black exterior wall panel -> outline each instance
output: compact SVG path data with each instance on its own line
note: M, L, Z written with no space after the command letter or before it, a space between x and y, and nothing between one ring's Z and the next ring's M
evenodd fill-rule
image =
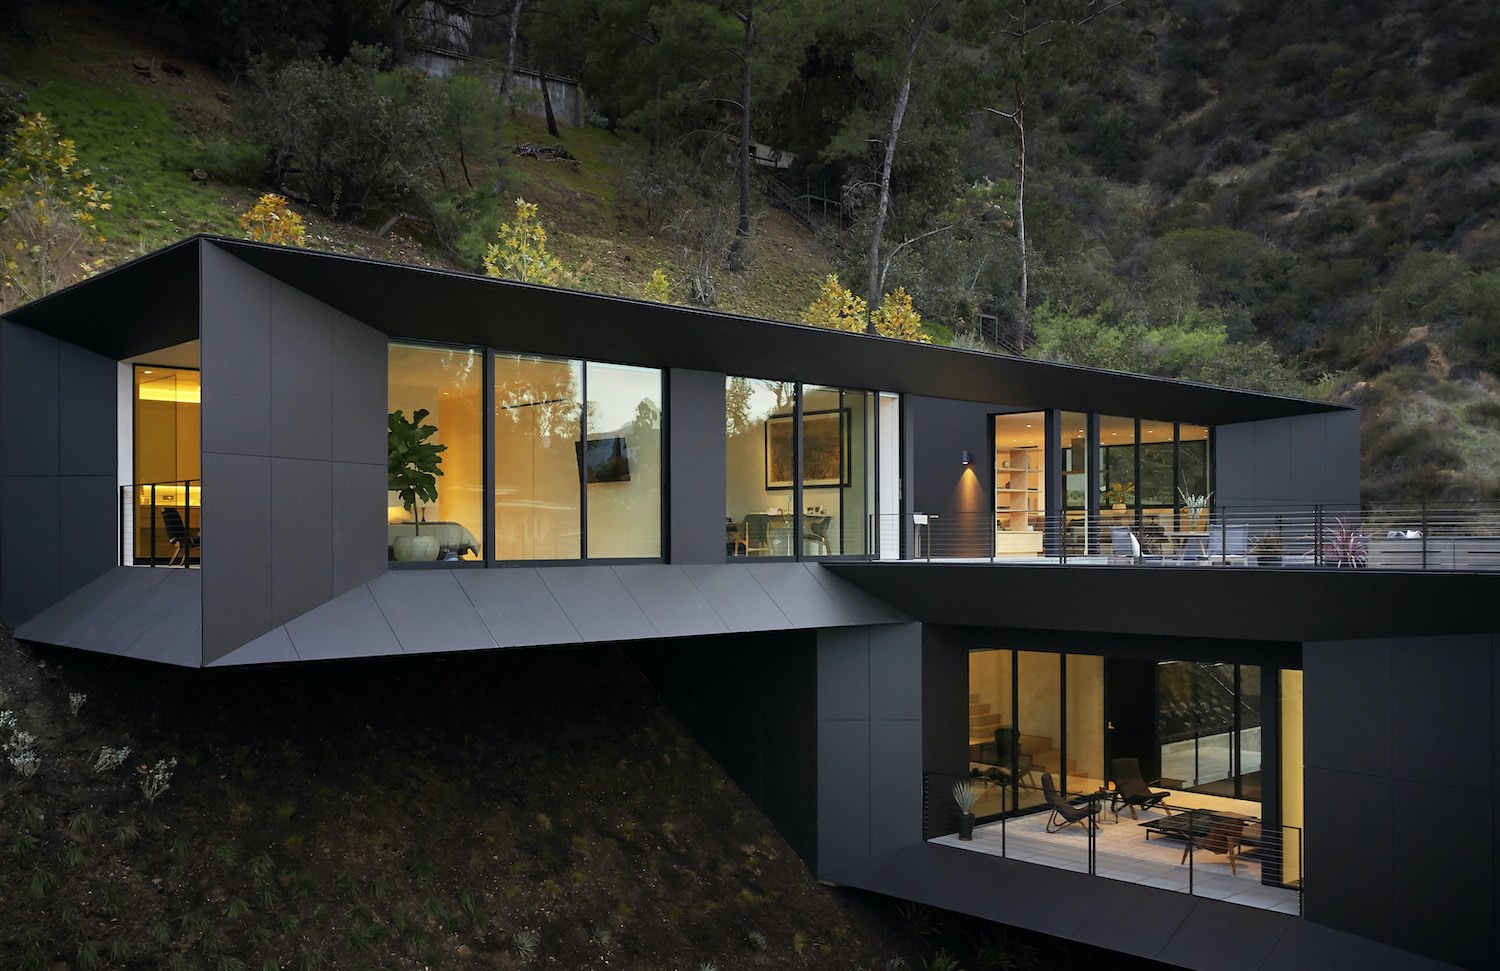
M725 404L725 374L715 372L670 368L665 372L667 411L667 495L669 502L666 558L672 563L723 563L726 557L725 535L718 522L725 514L726 471Z
M1292 451L1292 420L1281 419L1254 423L1255 463L1251 482L1254 496L1259 503L1271 499L1284 499L1291 501L1314 498L1318 493L1299 494L1291 472L1295 464L1301 464L1304 472L1312 472L1314 464L1321 466L1321 457L1311 457L1300 463L1294 462ZM1320 484L1321 476L1306 481L1315 488Z
M819 720L868 722L871 716L871 662L869 649L870 629L861 627L822 630L818 635L817 691Z
M204 663L211 662L272 629L277 624L273 597L274 567L273 544L272 460L265 456L217 453L205 450L202 456L203 483L201 545L204 642ZM205 415L210 394L205 388ZM210 373L205 369L205 387Z
M67 595L118 565L120 540L118 522L119 491L113 474L99 475L68 475L59 478L59 530L57 543L60 551L58 579L59 595Z
M305 660L327 660L404 654L401 646L368 586L361 584L285 624L285 628L299 657Z
M4 320L0 325L0 455L4 456L4 468L7 473L31 476L55 476L61 473L62 425L60 371L61 342L56 339Z
M1495 907L1492 868L1495 846L1493 825L1496 802L1491 792L1476 792L1465 786L1435 785L1399 781L1393 782L1392 861L1393 910L1397 917L1392 926L1391 944L1467 968L1486 969L1495 967L1493 924L1488 923ZM1434 814L1441 815L1441 825L1434 825Z
M388 572L370 582L368 586L378 606L405 653L424 653L494 649L498 645L459 582L457 570L422 570L403 575Z
M202 314L200 355L202 390L200 421L203 454L216 453L262 456L271 455L272 374L271 290L275 281L209 244L202 251Z
M969 677L968 653L969 643L963 632L936 625L922 625L920 629L922 658L921 692L924 770L954 776L967 775L968 709Z
M757 583L748 582L744 567L738 564L697 564L688 571L689 578L727 625L733 629L746 630L779 630L793 628L793 623L779 608L768 592Z
M1304 509L1314 504L1329 504L1357 508L1359 501L1359 412L1343 410L1221 425L1215 428L1214 505L1234 510L1291 508Z
M33 617L59 600L63 593L60 589L61 559L65 552L60 546L61 478L55 475L45 476L0 476L0 495L3 547L0 551L0 602L5 623L13 627Z
M1312 921L1387 944L1393 943L1395 861L1392 844L1393 788L1390 778L1308 766L1304 770L1305 806L1304 917ZM1306 738L1315 737L1309 724Z
M922 838L922 788L914 782L922 777L922 723L916 719L874 719L870 727L870 753L868 801L870 806L870 829L869 852L878 856L898 849ZM909 686L915 691L919 686L914 683Z
M1490 634L1464 637L1426 639L1419 644L1395 644L1391 651L1390 735L1392 776L1399 780L1468 790L1475 798L1486 797L1495 790L1491 732L1482 730L1494 722L1492 695L1494 661Z
M454 575L499 646L578 643L583 639L535 568L516 568L454 571Z
M336 595L332 582L333 572L332 520L334 507L332 463L295 458L275 457L270 460L272 512L270 522L272 576L272 614L274 623L284 623L316 607ZM378 518L370 523L380 530Z
M330 319L334 313L330 308L285 285L274 283L271 288L270 400L271 412L271 453L278 457L329 462L334 448L332 379L334 359Z
M935 552L944 556L990 556L993 550L992 526L994 502L994 448L989 415L1013 409L1002 406L907 395L903 403L912 444L912 464L904 475L914 512L938 516L931 528ZM962 450L973 455L973 465L965 467L960 462Z
M118 399L117 378L119 366L115 361L67 343L60 343L58 348L59 474L66 476L105 476L113 480L117 473L117 415Z
M1396 727L1392 720L1393 702L1393 654L1396 648L1390 640L1320 642L1304 646L1304 761L1306 766L1388 779L1393 775L1393 750ZM1400 716L1403 724L1418 716L1414 712Z
M332 588L337 591L347 590L380 574L388 556L387 532L377 524L383 522L387 501L386 468L383 463L360 464L339 461L331 463L331 504ZM385 433L382 428L380 436L383 449Z
M923 717L921 685L923 676L923 653L920 625L908 623L869 628L869 710L871 719L920 721Z
M818 769L817 794L817 830L816 871L820 876L867 861L870 856L873 806L870 797L872 754L869 721L847 721L819 718L816 748Z
M332 461L360 467L377 464L384 471L387 450L388 378L389 343L383 334L343 314L333 313L329 317L332 357L330 384L332 399L331 441L325 457ZM384 479L382 474L380 506L384 507ZM379 535L383 555L385 536Z
M542 574L542 581L585 641L604 641L651 638L658 633L624 585L608 566L579 566L564 570L549 570Z

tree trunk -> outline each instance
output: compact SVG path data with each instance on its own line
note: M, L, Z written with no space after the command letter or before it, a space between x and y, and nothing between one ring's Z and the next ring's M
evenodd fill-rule
M747 263L747 251L751 229L750 213L751 131L752 54L755 42L754 7L752 2L743 17L745 27L740 102L740 142L738 158L739 208L738 226L729 253L730 266L741 270Z
M510 109L509 98L514 76L519 23L523 4L522 0L513 0L510 17L507 50L506 65L500 81L499 93L501 105L495 116L495 147L498 171L502 174L495 187L498 192L503 184L503 173L508 161L505 147L504 132L506 116Z
M1018 140L1016 195L1016 218L1020 265L1020 285L1019 290L1021 313L1019 343L1023 351L1029 334L1029 293L1028 252L1025 228L1024 207L1027 153L1026 144L1026 132L1024 118L1024 93L1019 81L1016 85L1016 108L1013 120L1017 130Z
M405 30L405 14L411 0L391 0L389 7L389 25L391 44L391 60L394 65L403 65L406 61Z
M880 171L880 187L868 258L867 308L870 315L866 323L866 333L874 334L874 315L879 306L881 274L880 255L882 234L890 203L890 182L896 148L909 99L916 58L922 42L928 20L943 0L931 0L915 26L906 52L907 56L900 89L893 109L891 126L884 144L884 154Z

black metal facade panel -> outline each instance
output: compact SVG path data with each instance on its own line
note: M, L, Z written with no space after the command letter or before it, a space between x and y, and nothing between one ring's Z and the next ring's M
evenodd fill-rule
M681 564L723 563L725 559L725 534L717 525L723 515L726 490L726 444L724 422L725 374L672 368L666 372L667 389L668 533L668 561Z
M332 386L334 356L331 328L332 309L285 285L273 284L270 291L271 324L269 361L272 455L327 462L332 454L334 438L332 422L334 400Z
M0 617L11 627L24 622L56 602L60 596L60 562L64 552L59 545L61 537L61 479L55 475L45 476L0 476L0 565Z
M708 601L716 613L731 630L741 631L790 629L794 626L767 592L757 583L749 582L743 564L695 564L688 572L689 578Z
M688 570L674 565L624 565L613 567L614 572L659 635L667 637L697 635L707 633L727 633L730 629L690 578Z
M935 625L923 625L920 629L922 654L921 691L923 742L923 766L924 770L951 775L967 775L969 669L968 654L971 643L961 632Z
M1039 640L1068 638L1073 634L1117 637L1127 644L1136 636L1199 638L1225 643L1298 643L1350 637L1419 636L1488 632L1495 624L1491 605L1500 599L1500 574L1408 573L1375 570L1077 566L920 562L827 563L823 568L859 586L912 618L926 622L1003 630L1014 640L1033 632Z
M824 568L815 564L791 563L746 564L743 568L771 598L780 612L798 628L816 628L848 625L852 622L859 623L879 622L886 619L885 615L875 618L858 618L845 610L812 575L813 571Z
M384 464L360 464L339 461L331 463L332 508L331 513L332 590L346 590L382 572L388 555L387 534L383 528L370 526L383 520L387 501L387 472ZM385 448L383 431L381 448Z
M1311 921L1386 944L1393 943L1392 924L1396 920L1393 849L1393 787L1390 777L1319 768L1309 764L1304 771L1307 856L1304 863L1304 916Z
M833 602L839 611L848 616L860 617L864 623L901 623L910 619L898 610L826 569L820 563L803 563L806 570Z
M1404 780L1393 781L1392 835L1391 840L1395 919L1390 940L1394 945L1467 968L1486 969L1495 967L1495 876L1492 868L1475 862L1493 860L1496 843L1494 826L1496 803L1492 792L1474 793L1459 776L1459 785L1435 785ZM1442 825L1433 825L1434 807L1441 807Z
M360 585L286 624L285 629L299 658L303 660L319 660L396 655L403 653L401 646L367 585Z
M117 565L119 558L119 534L117 508L119 504L119 492L114 475L68 475L59 478L59 524L58 547L63 552L59 559L58 576L59 592L64 593L76 590Z
M337 312L330 314L329 323L333 359L331 368L332 418L332 439L324 456L335 462L384 467L387 449L388 371L388 342L385 335Z
M989 438L988 416L1007 409L999 406L908 395L902 404L909 421L913 467L905 475L915 512L951 517L944 529L947 533L959 527L952 517L965 514L975 523L975 555L989 555L991 545L982 518L994 509L993 440ZM974 464L966 467L960 464L960 453L965 449L975 457Z
M201 455L203 473L201 551L204 616L204 662L210 663L276 627L273 602L272 495L271 458L206 451ZM208 417L208 394L205 390L204 422ZM206 385L210 372L204 371Z
M60 343L54 339L5 320L0 320L0 455L4 456L4 469L11 475L43 476L59 474L61 448L60 373L59 369Z
M469 571L422 570L383 574L367 585L403 651L407 654L493 649L499 646L459 581L457 573Z
M1357 506L1359 499L1359 413L1341 411L1288 417L1221 426L1215 432L1215 505L1243 508L1249 506L1307 508L1317 503Z
M115 477L117 456L118 363L70 344L62 343L58 346L59 472L63 475Z
M332 462L276 457L270 460L271 486L271 517L269 521L271 545L271 602L273 623L283 623L313 609L338 593L333 586L333 548L331 527L335 503ZM370 520L369 525L375 533L384 531L379 517Z
M870 689L870 629L865 627L822 630L817 637L819 645L817 675L818 716L820 720L858 721L867 722L870 717L871 694Z
M870 814L870 852L879 856L922 838L922 790L912 781L922 776L922 726L919 720L876 719L870 723L870 748L871 754L869 792Z
M116 566L15 628L17 637L48 644L186 666L201 666L201 570L134 568Z
M284 663L300 661L285 627L277 627L268 633L218 659L207 666L214 667Z
M202 393L200 414L202 451L206 455L212 453L264 456L271 454L271 294L273 280L209 245L202 250L202 315L200 355Z
M923 716L923 651L920 624L909 623L869 628L870 673L869 690L869 705L871 717L875 719L920 721Z
M651 638L659 634L614 571L607 566L580 566L576 567L538 570L543 582L585 642L602 642Z
M1392 639L1364 641L1321 642L1305 645L1303 655L1304 687L1304 761L1308 767L1356 773L1371 777L1391 778L1393 768L1394 734L1398 729L1393 714L1405 722L1408 718L1395 712L1393 702L1394 652L1413 649L1413 645L1403 645Z
M516 568L455 571L454 575L499 647L570 644L584 640L535 568Z
M817 723L817 831L816 872L821 879L870 859L871 814L870 793L870 726L868 721L825 720L820 718Z
M1498 714L1493 705L1496 659L1490 634L1461 637L1421 639L1415 643L1392 645L1391 662L1390 718L1392 775L1409 782L1461 788L1486 801L1496 788L1492 767L1492 735L1474 727L1492 724Z

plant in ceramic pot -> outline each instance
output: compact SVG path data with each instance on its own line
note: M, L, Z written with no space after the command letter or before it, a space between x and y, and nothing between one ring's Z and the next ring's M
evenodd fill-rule
M979 792L973 780L965 779L956 783L953 787L953 796L960 809L961 814L960 820L959 839L971 841L975 819L973 810L978 798Z
M388 489L399 494L404 509L413 515L413 536L398 536L392 543L395 558L401 561L436 560L438 552L437 538L432 535L422 536L415 508L418 501L432 502L437 499L436 477L442 475L440 455L448 446L428 441L437 431L436 426L421 424L430 413L425 409L419 409L409 418L399 409L388 414Z
M1134 501L1135 491L1134 481L1130 482L1118 482L1110 483L1105 489L1105 500L1116 509L1124 509Z

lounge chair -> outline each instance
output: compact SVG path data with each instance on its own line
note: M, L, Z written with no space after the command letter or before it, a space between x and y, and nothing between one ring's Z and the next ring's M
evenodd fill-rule
M1100 809L1099 804L1077 799L1069 800L1059 795L1050 772L1043 771L1041 775L1042 787L1045 799L1052 811L1045 827L1048 834L1060 831L1067 826L1076 823L1081 824L1088 831L1092 832L1095 825L1094 817Z
M1137 758L1115 758L1111 762L1111 775L1116 787L1116 815L1119 807L1129 807L1133 819L1138 819L1137 809L1160 809L1167 813L1171 810L1163 803L1171 793L1152 790L1142 776Z
M994 731L995 745L995 762L999 771L996 777L1005 784L1026 780L1027 786L1035 786L1034 781L1030 778L1036 770L1032 755L1020 751L1020 735L1014 727L1002 726Z

